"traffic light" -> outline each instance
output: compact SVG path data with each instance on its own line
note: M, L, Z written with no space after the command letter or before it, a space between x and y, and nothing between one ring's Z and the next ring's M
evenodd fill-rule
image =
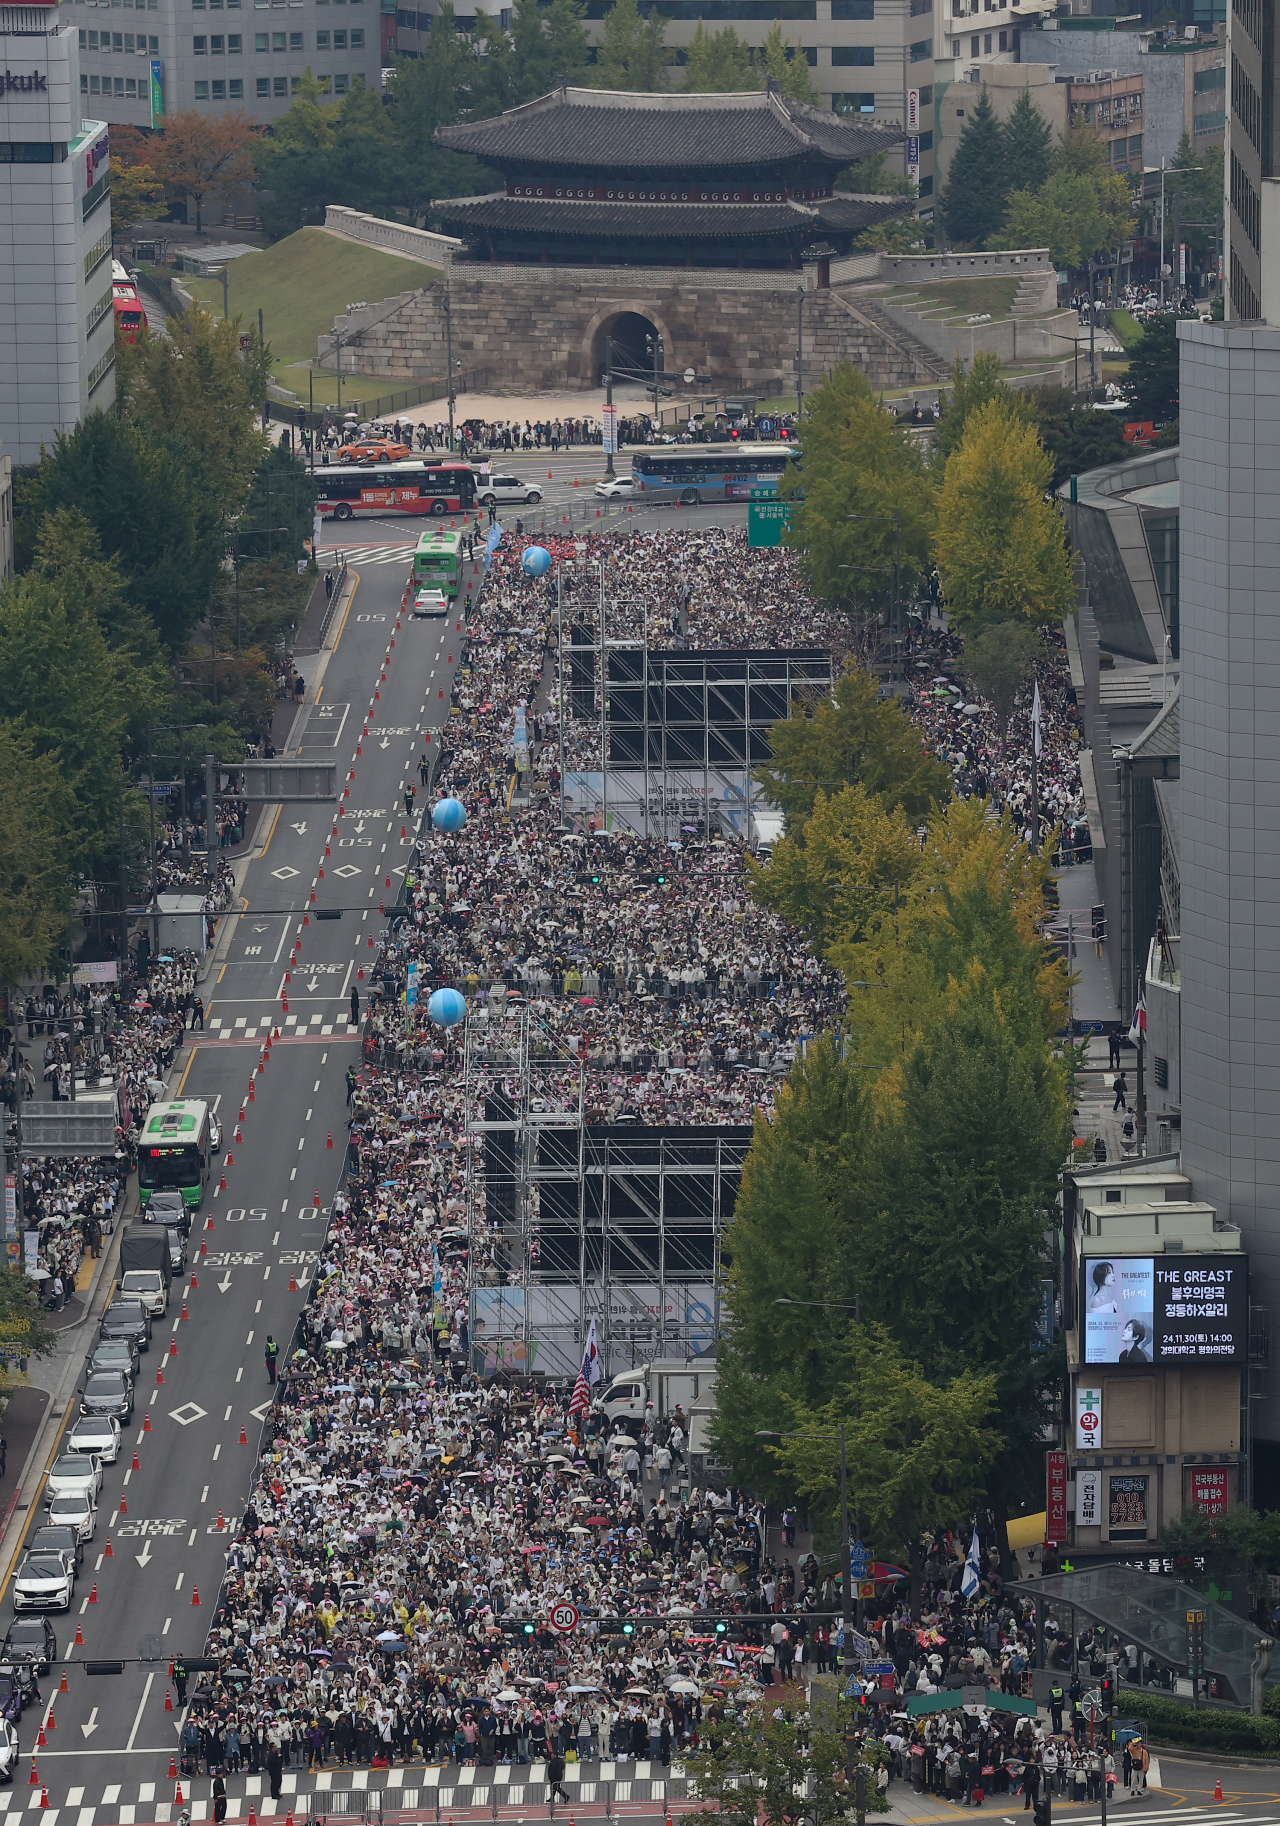
M634 1633L634 1625L630 1622L624 1622L622 1625L622 1633L625 1635L630 1635Z
M1113 1713L1114 1709L1116 1681L1114 1675L1108 1674L1102 1677L1099 1683L1100 1702L1103 1712L1109 1716Z
M525 1635L531 1635L535 1633L535 1625L531 1622L525 1622L523 1628Z
M724 1634L727 1630L727 1623L722 1619L718 1619L715 1624L715 1634Z
M1034 1803L1034 1826L1051 1826L1051 1797L1048 1791L1044 1791L1037 1796Z

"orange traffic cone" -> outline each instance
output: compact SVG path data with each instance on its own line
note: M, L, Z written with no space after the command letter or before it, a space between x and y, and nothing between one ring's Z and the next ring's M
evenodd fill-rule
M244 1426L242 1426L238 1443L243 1444L247 1444L247 1434Z
M110 1537L108 1537L104 1551L104 1557L114 1557L114 1549Z
M296 1281L296 1277L291 1272L289 1287L289 1291L298 1291L298 1285Z
M222 1171L220 1177L220 1190L226 1190L226 1182L225 1171Z
M165 1712L171 1712L174 1710L171 1691L167 1686L164 1707ZM170 1774L172 1775L176 1773L171 1767Z
M65 1666L62 1671L59 1692L69 1692Z
M189 1316L185 1299L183 1300L181 1311L181 1320L188 1320Z
M56 1729L56 1720L52 1708L51 1708L45 1728L51 1731Z
M181 1807L184 1805L184 1800L180 1780L176 1786L174 1805Z
M318 1189L316 1189L313 1198L313 1207L318 1209L321 1203Z
M358 980L364 980L364 973L362 965L358 971ZM372 943L372 940L369 942Z
M133 1456L132 1469L136 1471L141 1469L137 1451L135 1446Z
M157 1370L156 1387L163 1386L164 1380L162 1368L158 1367ZM204 1246L202 1244L202 1251Z
M329 1150L333 1148L333 1142L331 1130L327 1130L327 1137L326 1146Z
M251 1799L248 1817L247 1826L257 1826L257 1822L255 1808Z
M43 1725L38 1729L37 1741L37 1747L45 1747L47 1742Z
M172 1357L177 1355L176 1337L171 1337L169 1349L169 1355Z
M219 1508L217 1520L215 1525L218 1530L223 1530L225 1526L222 1510Z
M91 1591L89 1602L92 1604L98 1603L96 1583L94 1581Z
M40 1780L37 1773L34 1759L33 1758L29 1781L29 1785L34 1786L40 1786Z
M169 1779L176 1779L178 1774L175 1755L171 1752L170 1766L168 1773Z
M291 1807L287 1810L285 1826L294 1826L292 1810Z
M401 838L403 841L406 837L406 826L402 823Z
M1214 1798L1215 1802L1223 1800L1223 1795L1220 1774L1216 1779Z
M81 1625L77 1622L75 1641L75 1645L79 1646L83 1646L84 1642Z
M199 1606L200 1602L198 1595L198 1587L193 1585L191 1601L191 1606Z
M144 1415L143 1433L148 1433L152 1430L151 1427L149 1417L149 1410Z
M48 1808L50 1804L47 1791L47 1787L42 1784L41 1791L40 1808Z

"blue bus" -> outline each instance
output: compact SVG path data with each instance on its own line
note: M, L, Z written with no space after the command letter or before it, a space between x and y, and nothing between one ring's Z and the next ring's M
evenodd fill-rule
M730 443L704 446L646 447L632 454L632 474L635 493L657 500L677 499L684 505L731 499L747 500L755 489L775 490L789 461L799 464L802 450L789 443L751 445Z

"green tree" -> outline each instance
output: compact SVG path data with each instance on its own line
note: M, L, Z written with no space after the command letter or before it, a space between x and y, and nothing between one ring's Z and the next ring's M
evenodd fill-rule
M951 161L947 183L938 200L938 216L950 244L978 248L990 245L1003 220L1006 193L1004 144L1002 131L984 87L968 117Z
M795 702L787 718L770 727L772 758L755 769L753 779L785 815L788 837L803 842L806 822L813 812L819 792L831 796L843 786L862 785L889 810L900 807L911 821L929 813L950 796L950 771L921 747L918 730L894 698L881 699L874 678L851 663L829 697L811 706L811 715Z
M853 1722L853 1708L841 1701L841 1714L826 1724L804 1708L801 1695L794 1700L773 1688L781 1704L761 1718L757 1711L734 1710L724 1719L718 1706L708 1707L704 1729L705 1744L685 1764L700 1802L714 1802L714 1813L729 1826L796 1826L798 1795L803 1795L803 1817L808 1826L845 1826L851 1805L845 1760L851 1755L867 1768L865 1811L887 1812L889 1803L876 1793L874 1770L885 1753L872 1739L853 1750L845 1734Z
M76 508L96 530L104 557L117 557L131 600L147 613L165 649L177 651L202 613L224 554L219 514L201 474L199 453L176 436L98 410L87 415L71 432L57 434L52 451L15 481L15 552L21 568L30 564L43 516L61 507Z
M1000 359L994 352L979 350L974 356L971 368L966 372L962 357L955 356L950 387L941 397L941 412L935 436L933 458L935 469L941 473L950 457L960 446L969 417L975 410L995 399L1001 400L1010 411L1020 411L1019 398L1001 377L1002 371Z
M970 415L960 447L949 459L938 495L935 552L953 628L967 634L983 624L1023 619L1034 622L1060 618L1070 611L1073 600L1072 572L1061 521L1044 497L1051 478L1051 463L1034 430L997 399Z
M1009 197L1006 228L993 245L1011 248L1047 245L1056 264L1080 270L1092 258L1111 252L1131 237L1135 227L1131 191L1120 173L1104 172L1098 178L1087 172L1062 169L1054 172L1039 191L1018 190Z
M131 600L123 568L118 557L104 559L98 532L76 507L62 507L46 515L40 525L29 572L52 582L95 617L112 651L129 668L137 715L154 714L164 690L164 670L160 642L153 623Z
M969 1521L985 1497L988 1469L1005 1442L999 1429L996 1376L965 1368L941 1380L932 1380L885 1326L854 1324L844 1342L841 1386L821 1408L791 1404L786 1429L800 1435L770 1448L797 1496L835 1524L840 1502L840 1425L845 1429L850 1526L876 1555L907 1566L917 1587L932 1537Z
M590 86L603 89L648 92L660 91L667 87L667 73L664 18L655 8L646 19L640 14L636 0L615 0L605 16Z
M1002 744L1007 740L1008 726L1017 694L1030 677L1041 648L1035 632L1024 623L1006 622L985 626L966 641L963 656L965 673L975 688L991 705L998 719Z
M482 60L476 58L456 30L452 6L446 3L433 21L426 46L418 58L399 58L390 91L399 205L414 221L427 216L434 197L471 194L494 188L497 181L478 160L434 145L433 136L437 127L451 124L474 107L493 113L511 103L488 97Z
M755 899L806 932L819 956L830 956L835 946L865 944L873 933L891 929L901 888L913 877L920 863L920 846L915 824L898 805L890 808L860 783L829 795L819 790L803 828L803 842L788 836L776 845L768 866L752 879Z
M749 47L739 38L731 24L714 33L708 33L700 17L693 38L688 48L685 65L685 90L692 93L740 92L760 88L760 80L752 65Z
M816 106L821 100L810 79L808 61L803 48L783 36L780 23L775 19L768 29L762 49L762 57L766 73L790 99Z
M41 977L65 935L71 855L67 839L74 822L73 796L53 754L37 754L30 731L15 721L0 722L0 982L7 985Z
M566 73L571 81L583 82L589 65L590 43L583 23L584 9L578 0L552 0L549 6L540 5L538 0L517 0L510 29L511 57L515 72L514 106L550 92Z
M1121 424L1113 414L1095 411L1091 407L1077 403L1071 390L1065 387L1046 387L1031 393L1028 401L1038 433L1053 462L1052 486L1055 490L1073 474L1079 475L1122 459L1126 451Z
M6 1263L0 1267L0 1339L8 1346L13 1357L28 1356L49 1357L59 1343L59 1334L46 1324L33 1285L22 1272ZM0 1382L6 1378L8 1370L0 1370Z
M855 640L874 642L881 619L892 606L896 570L899 599L905 597L928 562L932 504L924 459L915 443L877 403L863 374L846 361L805 400L803 473L789 468L779 492L793 504L787 542L800 552L802 568L815 591L848 614Z
M1165 179L1165 204L1170 218L1166 234L1166 244L1171 247L1180 239L1199 252L1216 246L1216 234L1222 218L1224 199L1223 147L1212 144L1197 152L1188 133L1184 130ZM1176 206L1177 234L1172 220Z
M837 176L835 189L863 195L913 197L916 189L905 175L888 170L886 152L879 149L846 168Z
M322 90L308 67L301 75L289 109L275 119L254 144L253 154L258 181L257 200L265 231L276 239L306 224L323 223L326 202L342 192L333 190L332 153L336 135L336 108L322 103Z
M1033 100L1028 85L1021 91L1008 118L1003 125L1003 147L1006 169L1010 176L1020 187L1034 191L1040 188L1049 177L1052 137L1052 129L1047 119Z
M249 350L243 355L239 347L240 319L228 322L197 305L172 322L167 337L148 338L118 356L117 400L127 417L141 427L172 438L198 455L200 481L207 492L207 509L214 514L232 514L240 508L267 443L258 423L270 353L260 345L256 325L249 333Z
M1177 318L1163 313L1149 320L1138 343L1131 353L1128 370L1128 380L1135 416L1162 422L1177 418L1179 414L1179 354L1177 336Z
M147 165L128 166L114 154L110 157L112 231L113 237L124 234L142 220L149 219L156 206L162 203L164 191L155 171Z

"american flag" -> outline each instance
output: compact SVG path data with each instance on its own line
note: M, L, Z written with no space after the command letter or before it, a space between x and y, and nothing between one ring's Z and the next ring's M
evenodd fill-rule
M596 1325L593 1318L591 1325L580 1369L571 1398L568 1411L571 1418L588 1410L591 1388L600 1378L602 1373L596 1338Z

